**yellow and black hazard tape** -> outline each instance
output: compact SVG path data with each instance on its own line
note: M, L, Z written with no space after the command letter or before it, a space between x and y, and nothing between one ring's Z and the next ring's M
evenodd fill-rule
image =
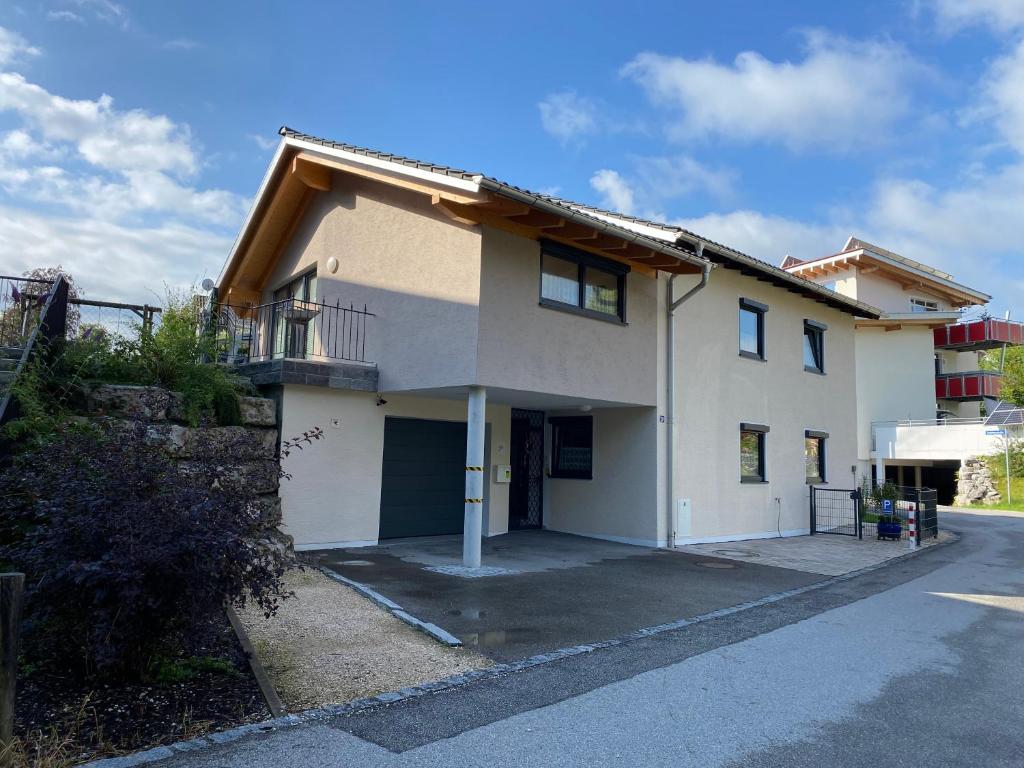
M478 504L482 504L483 503L483 499L481 498L466 498L464 503Z
M468 471L482 472L484 471L484 467L480 466L466 466L465 468L467 472Z

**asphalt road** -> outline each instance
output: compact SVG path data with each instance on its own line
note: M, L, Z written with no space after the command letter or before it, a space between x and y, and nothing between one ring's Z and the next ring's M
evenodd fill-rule
M963 539L852 580L698 625L346 717L292 727L172 758L159 765L251 768L304 766L702 766L871 766L964 766L994 768L1024 764L1024 515L945 514L944 519Z

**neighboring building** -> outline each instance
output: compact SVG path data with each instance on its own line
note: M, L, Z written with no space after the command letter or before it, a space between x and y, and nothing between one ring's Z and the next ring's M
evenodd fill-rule
M986 318L963 322L963 310L987 304L992 297L954 281L953 276L851 236L840 253L807 261L788 258L782 265L785 270L882 309L882 318L858 320L856 338L859 473L876 478L880 473L902 485L937 487L941 503L951 503L955 492L955 474L964 458L1002 449L999 436L986 434L991 426L982 415L982 404L987 402L990 412L999 397L1000 372L981 369L980 356L989 350L1024 342L1024 324Z
M518 189L484 176L328 141L282 128L282 140L218 282L225 352L280 401L284 436L322 425L327 438L287 463L293 478L281 486L285 526L300 548L371 544L382 538L466 532L467 562L472 563L477 520L484 536L532 526L649 546L808 533L808 485L814 481L850 486L857 457L854 349L857 318L878 318L872 306L691 233Z

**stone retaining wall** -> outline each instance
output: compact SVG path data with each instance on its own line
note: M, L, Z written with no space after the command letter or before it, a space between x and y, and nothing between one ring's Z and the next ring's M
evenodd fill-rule
M991 471L984 460L980 458L971 458L963 461L958 476L957 494L954 503L958 506L966 506L977 503L988 504L998 504L1001 500L1001 494L996 487L992 477Z
M256 493L268 543L291 548L291 538L278 531L281 520L281 506L278 494L279 484L278 438L276 404L273 400L259 397L240 397L241 426L202 425L197 427L187 426L181 395L159 387L122 385L102 385L88 395L88 417L95 419L109 419L127 425L145 423L147 437L179 462L178 466L185 472L199 463L222 462L227 470L222 480L226 487L247 487Z

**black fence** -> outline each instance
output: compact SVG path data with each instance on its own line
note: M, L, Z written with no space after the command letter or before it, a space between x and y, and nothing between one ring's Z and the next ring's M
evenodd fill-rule
M858 538L863 538L861 514L861 496L859 490L848 490L816 487L812 486L810 490L810 534L829 534L851 536Z
M239 364L281 358L319 360L338 360L366 362L367 321L374 316L365 306L361 309L293 298L256 306L241 306L218 304L210 320L214 325L218 361L226 363Z
M888 485L885 493L874 489L850 490L823 488L812 486L810 490L810 530L812 534L831 534L905 541L910 539L909 524L910 512L914 512L920 542L938 537L937 490L932 488L918 488Z

